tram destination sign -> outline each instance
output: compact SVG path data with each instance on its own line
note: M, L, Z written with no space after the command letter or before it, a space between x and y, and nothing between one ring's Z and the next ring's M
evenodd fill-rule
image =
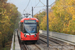
M25 20L24 23L36 23L36 20Z

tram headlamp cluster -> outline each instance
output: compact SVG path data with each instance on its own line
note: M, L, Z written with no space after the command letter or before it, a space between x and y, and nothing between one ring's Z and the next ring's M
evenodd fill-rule
M33 36L36 37L36 34Z
M26 37L26 33L24 36Z

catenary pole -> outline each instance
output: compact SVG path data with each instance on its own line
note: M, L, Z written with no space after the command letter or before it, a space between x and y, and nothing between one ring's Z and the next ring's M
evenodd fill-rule
M33 6L32 8L32 19L33 17Z
M47 47L49 47L49 26L48 15L48 0L47 1Z

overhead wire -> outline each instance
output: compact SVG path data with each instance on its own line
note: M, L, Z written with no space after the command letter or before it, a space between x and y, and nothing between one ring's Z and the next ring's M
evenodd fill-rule
M32 7L34 8L45 7L46 5L40 0L39 1L35 6L36 7ZM41 2L44 6L36 6ZM29 1L25 9L24 8L24 12L28 6L30 2L30 0ZM50 5L48 6L50 7L56 2L54 2ZM29 11L30 12L33 10Z
M36 6L32 8L35 8L40 2L40 1L35 5ZM33 10L29 11L30 12Z
M40 2L40 1L33 7L34 9ZM29 11L30 12L33 10ZM35 2L36 2L36 1L35 0Z
M41 10L39 11L36 13L35 14L35 15L39 13L38 12L40 13ZM37 15L40 16L46 16L44 15Z
M35 6L36 7L32 7L34 8L45 7L47 6L40 0L39 1ZM36 6L41 2L44 6ZM28 6L30 2L30 0L29 1L25 9L24 8L24 12ZM56 2L54 2L50 5L48 6L50 7ZM35 14L39 13L41 10L36 13ZM33 10L29 11L30 12ZM35 2L36 2L36 1L35 0Z
M36 8L41 7L45 7L47 5L45 5L40 1L42 0L38 0L45 6L39 6ZM48 6L50 7L56 2L54 2L50 5ZM35 13L36 15L39 11L36 13Z
M34 8L44 7L47 6L42 2L41 1L42 0L38 0L40 1L34 6L36 7L32 7ZM45 6L39 6L37 7L37 6L40 2ZM29 11L30 12L33 10Z
M46 7L46 5L40 0L39 1L34 8L44 7ZM37 7L37 6L39 3L40 2L45 6L39 6ZM56 2L54 2L50 5L48 6L50 7ZM39 11L36 13L35 13L36 15Z
M38 7L34 7L36 8L47 7L45 6L36 6Z
M40 3L38 2L35 6L34 8Z
M40 2L45 6L37 6L40 7L45 7L46 5L42 2L40 1L42 0L39 0L39 1L35 6L34 8L36 8L36 7Z
M39 0L39 2L36 4L34 8L44 7L47 6L42 2L41 1L42 0ZM45 6L39 6L37 7L37 6L40 2ZM38 11L37 13L34 14L36 14L42 10Z
M45 6L47 6L42 2L40 1L42 0L38 0Z
M29 1L26 7L23 12L24 14L24 12L28 6L30 2L30 0Z
M34 14L36 14L42 10L40 10L36 13Z
M53 2L50 6L49 4L50 7L56 2Z
M31 8L32 6L32 0L31 2ZM33 10L31 10L27 13L29 13Z

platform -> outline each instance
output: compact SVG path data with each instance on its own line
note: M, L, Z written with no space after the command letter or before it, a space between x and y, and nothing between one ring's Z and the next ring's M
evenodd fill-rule
M21 50L20 47L17 35L17 32L15 32L15 50Z

